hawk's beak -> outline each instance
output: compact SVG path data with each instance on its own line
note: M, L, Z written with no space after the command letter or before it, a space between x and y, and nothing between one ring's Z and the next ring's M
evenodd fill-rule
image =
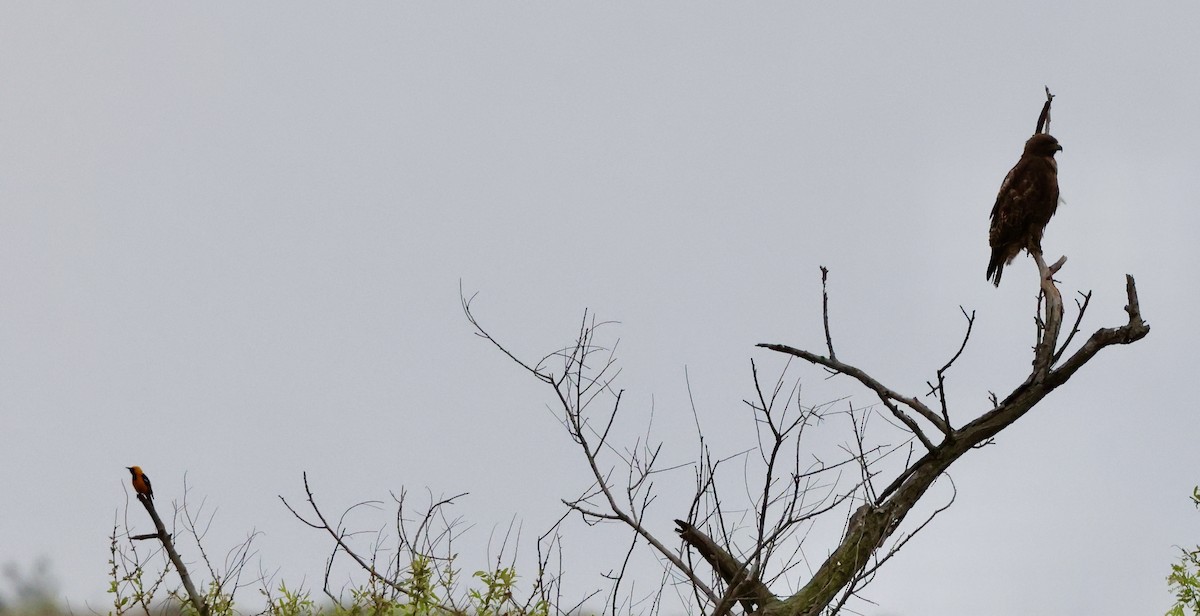
M1058 145L1056 149L1056 151L1063 151L1063 147L1060 145Z

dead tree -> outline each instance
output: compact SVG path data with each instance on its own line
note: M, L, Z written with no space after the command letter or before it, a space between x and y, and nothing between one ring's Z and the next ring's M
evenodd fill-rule
M1071 351L1092 294L1081 294L1071 331L1060 341L1065 307L1052 275L1063 262L1048 267L1037 254L1041 278L1032 369L1027 378L1001 399L992 393L991 409L957 426L945 392L946 375L969 341L975 314L963 312L968 324L958 351L936 371L924 397L903 393L836 355L830 331L826 268L822 268L822 311L826 347L821 354L783 344L757 345L854 380L879 400L873 411L851 406L848 412L853 436L839 461L806 460L800 442L804 432L836 412L829 406L800 407L795 390L787 391L783 377L765 390L752 362L755 397L749 401L759 428L760 488L742 487L751 497L750 515L733 516L715 476L723 460L714 458L701 433L701 454L695 463L696 495L675 526L682 543L673 546L651 532L646 514L654 500L653 479L659 471L660 444L639 441L634 447L615 447L610 441L623 393L615 387L614 351L596 342L596 331L604 325L585 315L574 343L533 363L519 358L484 329L471 312L471 298L463 297L463 309L477 333L551 389L560 420L586 460L593 483L581 496L563 502L590 523L615 522L631 530L630 552L641 541L670 569L671 583L689 586L695 611L720 616L735 611L770 616L809 616L837 612L873 578L878 568L945 507L936 509L911 531L885 545L938 479L964 454L985 444L1063 384L1105 347L1136 342L1150 331L1141 315L1133 277L1126 276L1127 323L1098 330ZM791 571L802 556L796 535L819 516L848 509L842 537L804 583L792 585ZM866 437L868 419L881 416L908 437L900 445L872 444ZM610 597L613 614L628 555L614 579ZM619 459L623 473L602 459L607 452ZM849 487L833 488L851 470L855 476ZM605 401L605 412L599 414L591 407ZM897 464L908 444L908 459ZM624 475L624 487L613 479Z
M1105 347L1135 342L1149 333L1149 325L1142 320L1133 276L1126 276L1127 322L1119 327L1098 329L1064 361L1059 361L1076 333L1090 300L1090 293L1082 296L1074 326L1062 345L1058 345L1064 313L1062 300L1048 267L1039 260L1042 282L1043 316L1037 320L1038 336L1030 375L1001 400L993 398L994 408L957 428L952 424L944 390L944 374L958 355L938 371L931 388L939 404L936 411L916 397L900 394L854 366L835 359L830 344L828 357L782 344L763 344L759 346L802 359L851 377L876 394L888 411L910 429L926 450L924 455L902 472L853 521L846 537L804 587L764 614L816 614L858 577L877 548L886 540L933 483L955 461L1017 420L1073 375Z

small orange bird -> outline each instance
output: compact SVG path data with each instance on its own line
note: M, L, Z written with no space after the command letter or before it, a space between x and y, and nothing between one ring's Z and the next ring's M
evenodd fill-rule
M149 499L153 499L153 493L151 483L147 475L145 475L139 466L126 467L130 472L132 476L132 484L134 489L137 494L144 495Z

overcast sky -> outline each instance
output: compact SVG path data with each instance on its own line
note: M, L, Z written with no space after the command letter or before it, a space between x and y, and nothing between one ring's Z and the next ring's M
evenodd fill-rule
M482 321L523 356L537 357L569 341L585 308L616 325L631 434L642 428L652 406L669 462L684 462L696 451L684 369L713 447L728 454L748 447L749 359L776 372L784 363L755 342L821 349L818 265L829 266L837 354L905 393L918 394L960 341L960 305L978 313L975 336L951 376L957 424L987 409L987 392L1007 393L1028 371L1037 275L1028 257L1010 265L998 290L985 281L988 215L998 186L1034 127L1046 84L1052 89L1063 202L1045 237L1046 252L1071 258L1059 276L1064 292L1095 290L1085 330L1124 323L1124 274L1136 276L1149 338L1107 351L990 446L953 467L958 502L884 570L857 609L876 616L1160 613L1170 604L1165 581L1177 544L1200 543L1200 518L1186 498L1199 479L1195 393L1200 211L1200 4L1182 1L1103 6L1085 2L943 3L93 3L4 2L0 7L0 495L0 561L28 566L46 556L71 606L104 608L109 532L127 502L127 465L144 466L162 504L182 497L183 480L217 512L209 542L219 553L256 528L262 564L290 580L319 581L328 543L289 517L276 496L301 497L303 470L331 512L399 489L470 494L458 511L476 524L464 547L515 517L538 530L561 515L560 500L587 486L586 468L546 409L550 394L472 333L459 308L460 280ZM568 569L576 588L593 588L616 562L602 548L621 532L572 525L566 538ZM871 403L850 381L799 371L810 405L841 396ZM671 519L686 513L687 493L668 490L653 512L652 530L670 538ZM388 522L385 512L351 520L370 530ZM136 531L150 528L141 510L130 511Z

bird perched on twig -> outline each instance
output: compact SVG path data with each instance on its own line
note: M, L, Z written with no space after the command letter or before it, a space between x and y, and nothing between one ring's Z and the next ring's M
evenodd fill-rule
M151 483L148 477L143 472L139 466L126 467L130 472L132 476L132 484L134 489L137 494L146 496L149 499L153 500L153 493Z
M1041 241L1045 227L1056 210L1059 199L1059 190L1055 154L1063 149L1056 138L1046 133L1037 133L1027 140L1022 156L1003 181L990 217L989 243L992 250L986 277L998 287L1004 266L1011 263L1023 248L1040 257L1042 252Z

